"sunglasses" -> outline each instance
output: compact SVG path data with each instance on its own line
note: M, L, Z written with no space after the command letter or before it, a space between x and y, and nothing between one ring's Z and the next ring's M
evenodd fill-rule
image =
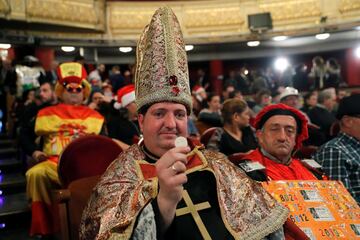
M65 90L66 88L67 92L72 93L80 93L83 89L82 85L73 86L73 85L68 84L66 85L65 86Z

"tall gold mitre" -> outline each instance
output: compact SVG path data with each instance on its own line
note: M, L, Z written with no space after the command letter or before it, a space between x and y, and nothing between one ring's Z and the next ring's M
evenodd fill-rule
M137 48L137 57L135 77L136 93L136 99L137 109L159 102L174 102L183 104L187 109L189 114L192 108L191 93L190 94L188 67L184 41L179 22L172 10L168 7L160 7L154 14L149 25L146 26L139 40Z

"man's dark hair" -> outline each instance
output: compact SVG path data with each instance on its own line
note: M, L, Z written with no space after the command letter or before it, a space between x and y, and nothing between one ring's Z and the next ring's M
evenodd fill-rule
M48 81L43 81L45 82L41 82L40 85L41 86L46 85L44 84L48 84L53 92L55 88L55 87L52 83Z
M229 93L229 99L235 98L236 95L239 94L241 95L242 94L240 90L235 90Z

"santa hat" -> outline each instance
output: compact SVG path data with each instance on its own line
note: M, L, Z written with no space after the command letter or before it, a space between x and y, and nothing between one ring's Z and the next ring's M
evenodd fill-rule
M200 94L201 92L205 92L205 89L199 85L195 85L193 88L192 93L195 94Z
M294 117L295 120L297 124L297 133L295 149L299 149L302 145L302 142L308 138L308 122L304 114L302 113L298 110L284 104L278 103L280 104L275 104L269 105L263 108L257 115L254 122L254 126L257 130L262 128L263 126L270 117L277 115L286 115Z
M115 102L114 106L116 109L120 109L121 107L125 107L129 104L135 101L135 87L132 83L131 85L128 85L118 90L117 95L117 102Z
M199 85L195 85L192 90L192 93L199 102L202 102L204 100L202 96L201 97L200 93L205 92L206 92L204 88Z

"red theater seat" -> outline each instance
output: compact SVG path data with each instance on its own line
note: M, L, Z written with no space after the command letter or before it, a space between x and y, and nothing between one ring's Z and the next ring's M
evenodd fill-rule
M83 178L102 174L113 160L123 151L120 146L111 139L107 137L96 135L89 135L77 139L71 142L64 150L60 156L59 160L58 171L60 179L65 189L72 181Z
M111 139L107 137L94 135L90 135L79 138L70 143L64 150L60 157L58 168L59 176L65 189L58 190L53 192L54 199L58 204L61 230L59 238L62 240L74 239L78 239L78 233L82 212L85 207L94 187L111 162L113 162L122 151L121 147Z
M203 132L200 138L200 142L205 145L206 147L211 137L214 133L217 128L218 127L213 127L209 128Z

